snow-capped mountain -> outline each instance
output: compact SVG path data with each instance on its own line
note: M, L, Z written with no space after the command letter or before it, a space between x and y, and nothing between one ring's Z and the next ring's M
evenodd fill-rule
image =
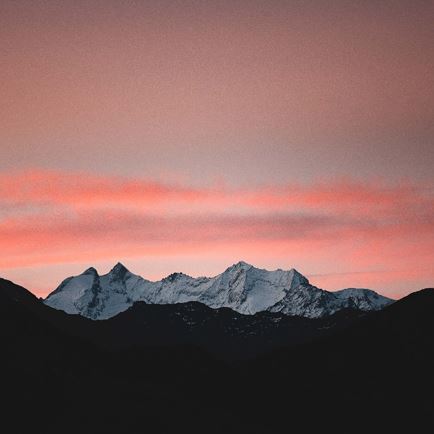
M261 311L280 312L284 314L316 318L331 314L348 307L363 310L379 310L394 301L367 289L350 288L335 292L325 291L310 284L308 279L294 269L270 271L256 268L244 262L239 262L226 269L223 273L211 278L205 277L194 278L182 273L174 273L158 282L152 282L132 273L119 263L107 274L100 276L94 268L90 268L80 275L68 278L43 301L49 306L73 314L79 314L92 319L106 319L128 309L135 301L143 301L149 304L171 304L195 301L202 303L212 308L228 307L242 314L254 314Z

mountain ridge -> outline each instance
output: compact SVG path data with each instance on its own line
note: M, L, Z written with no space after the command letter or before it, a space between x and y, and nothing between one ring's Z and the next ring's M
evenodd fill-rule
M311 318L318 318L348 308L370 311L380 310L394 301L368 289L349 288L334 292L323 290L310 284L308 279L293 268L286 270L279 269L272 271L257 268L243 261L230 266L222 273L213 277L199 277L195 278L179 272L171 274L159 281L151 281L131 272L119 261L107 274L101 275L92 266L79 275L66 278L43 302L49 306L73 314L78 314L95 320L110 318L126 310L139 300L149 304L171 304L195 301L202 303L212 308L228 307L241 314L253 314L264 311L277 312L292 316L301 316Z
M213 310L200 303L188 303L177 305L149 305L139 302L126 312L106 321L96 321L50 308L23 288L0 278L0 329L3 356L0 361L3 393L7 398L1 426L6 432L89 433L142 433L144 424L154 432L279 433L299 425L303 432L316 432L324 428L324 423L332 423L335 432L355 431L366 432L373 427L422 432L433 430L433 322L434 289L425 289L407 296L381 311L340 318L344 311L338 313L340 325L331 317L312 320L265 312L254 315L240 315L229 309ZM322 332L301 336L300 331L308 332L309 323ZM213 345L215 352L229 356L222 361L208 352ZM241 349L248 358L235 358ZM252 341L241 346L244 336ZM312 409L312 400L321 403ZM276 340L268 346L270 335ZM330 418L338 410L338 417Z

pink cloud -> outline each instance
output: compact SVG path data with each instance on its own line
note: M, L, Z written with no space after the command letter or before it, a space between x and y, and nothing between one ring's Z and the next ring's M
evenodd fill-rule
M4 173L0 175L0 200L10 201L14 203L28 202L39 203L47 203L55 205L92 206L100 206L107 203L114 203L118 204L133 203L140 205L175 199L193 201L203 197L204 192L191 188L186 188L174 186L169 186L149 180L143 180L139 181L113 177L96 176L86 173L66 173L55 171L30 170L12 173Z
M183 185L168 185L148 180L133 180L74 173L30 171L0 175L0 202L4 211L0 216L1 269L98 260L117 260L121 257L134 257L198 255L224 256L231 252L242 258L249 257L260 263L272 257L277 262L292 265L289 261L301 264L307 274L326 268L336 275L335 282L361 281L361 275L367 284L384 282L391 292L398 276L414 277L417 269L427 278L434 278L434 272L429 272L434 244L434 206L433 193L415 185L386 186L382 183L364 184L347 181L332 182L306 186L300 185L248 189L214 188L195 188ZM353 273L365 272L355 279Z
M127 205L135 207L149 206L156 207L161 204L183 204L187 209L198 202L202 209L210 207L216 209L222 206L239 207L258 210L338 210L348 214L356 213L366 215L371 213L404 212L410 207L422 208L430 213L434 211L433 191L425 191L421 186L404 184L390 186L378 180L366 183L358 183L351 180L336 180L308 185L298 185L274 186L250 189L233 189L220 185L216 187L200 188L177 184L167 184L147 179L132 179L119 177L99 176L81 172L68 172L37 170L28 170L0 174L0 201L11 206L43 204L47 205L92 208Z

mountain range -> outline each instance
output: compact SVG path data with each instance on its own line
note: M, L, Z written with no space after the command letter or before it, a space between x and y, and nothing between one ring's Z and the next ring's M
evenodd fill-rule
M213 309L228 308L245 315L252 315L263 311L310 318L318 318L334 314L342 309L356 309L364 311L380 310L393 302L390 298L384 297L369 289L349 288L334 292L325 291L310 284L307 278L294 269L269 271L257 268L242 261L229 267L222 273L214 277L202 277L194 278L182 273L174 273L159 281L153 282L132 273L121 263L116 264L110 272L100 276L95 268L89 268L80 275L67 278L44 301L46 305L73 314L78 314L94 320L108 319L126 310L139 301L149 304L173 304L191 302L199 302Z
M334 432L365 432L373 429L382 431L431 432L434 427L433 371L434 357L434 289L420 290L379 310L346 309L318 318L295 317L279 312L259 312L247 316L228 308L211 308L197 301L162 305L136 302L130 308L107 320L97 321L51 308L24 288L0 278L0 380L3 403L0 421L1 431L11 433L35 432L54 433L116 433L135 434L144 432L241 433L319 432L332 428Z

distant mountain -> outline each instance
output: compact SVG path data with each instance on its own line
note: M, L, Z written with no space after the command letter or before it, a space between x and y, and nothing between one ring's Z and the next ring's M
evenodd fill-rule
M78 314L93 319L106 319L126 310L139 300L151 304L176 304L196 301L215 309L226 307L240 313L249 315L264 311L277 312L287 315L317 318L333 314L343 309L352 308L366 311L379 310L392 303L391 299L382 296L371 290L351 288L335 292L325 291L310 284L307 278L294 269L269 271L257 268L244 262L239 262L226 269L223 273L212 278L204 277L194 278L182 273L174 273L160 281L152 282L132 273L119 263L107 274L100 276L95 268L90 268L80 275L67 278L45 300L45 305L73 314Z
M161 305L138 302L125 311L105 321L94 321L79 315L71 315L43 304L38 298L25 289L8 281L0 279L0 309L3 309L2 320L14 323L14 327L3 327L3 333L11 337L11 342L17 343L18 331L25 324L31 323L29 330L33 337L36 333L43 342L60 331L65 335L82 342L89 342L102 349L118 350L131 348L176 347L183 346L201 348L219 359L247 359L277 348L303 343L328 335L346 327L363 317L364 313L356 310L346 309L332 315L317 319L289 316L281 313L261 312L250 315L244 315L228 308L213 309L201 303L191 302ZM50 346L50 352L57 346Z

